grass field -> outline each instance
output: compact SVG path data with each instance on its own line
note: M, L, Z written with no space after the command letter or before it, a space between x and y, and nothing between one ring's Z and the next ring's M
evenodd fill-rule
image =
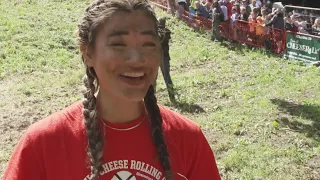
M160 75L157 87L159 102L182 113L200 124L215 153L222 179L314 180L320 180L320 70L313 67L305 67L297 63L265 55L259 50L252 51L240 46L229 48L228 44L212 43L208 34L198 33L157 9L158 16L167 16L169 28L173 31L171 46L171 57L172 75L175 86L179 94L179 105L174 107L170 104L162 77ZM0 175L1 177L15 145L28 126L40 119L64 107L81 98L82 80L84 70L75 41L74 32L78 19L89 0L78 1L68 0L69 1L1 0L0 5L0 160Z

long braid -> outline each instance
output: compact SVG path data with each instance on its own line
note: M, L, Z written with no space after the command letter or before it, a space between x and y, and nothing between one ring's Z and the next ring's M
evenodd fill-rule
M170 162L168 150L165 141L164 134L163 136L162 121L163 123L162 117L160 113L160 110L157 104L157 100L154 93L154 89L152 85L151 85L144 99L145 105L145 106L147 110L151 125L151 132L153 141L156 147L157 153L158 153L160 162L164 170L166 179L168 180L172 180L173 179L172 175Z
M99 175L99 171L103 170L102 169L103 143L102 135L101 131L99 127L99 122L97 118L96 101L95 93L96 91L95 80L97 80L93 69L88 67L86 67L86 76L84 79L84 83L88 91L84 93L83 110L83 114L85 118L86 133L88 138L88 142L87 153L90 160L91 166L92 180L97 180Z

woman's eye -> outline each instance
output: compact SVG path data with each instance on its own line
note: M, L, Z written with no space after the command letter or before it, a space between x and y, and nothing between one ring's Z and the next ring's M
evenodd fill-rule
M144 43L143 46L150 47L155 47L157 45L155 43L149 42L148 43Z
M117 46L118 47L125 46L125 44L123 43L111 43L111 46Z

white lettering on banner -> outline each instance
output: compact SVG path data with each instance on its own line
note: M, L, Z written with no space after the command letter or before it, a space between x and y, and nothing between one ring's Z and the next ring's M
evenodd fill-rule
M287 44L287 48L295 50L299 50L307 52L309 54L318 54L319 49L317 49L314 47L312 47L304 45L294 43L290 42L288 43Z
M301 39L308 40L312 40L312 37L304 36L296 35L296 38Z
M123 176L125 177L131 174L132 172L130 174L129 170L133 170L137 171L136 176L142 177L148 180L154 180L152 179L161 180L165 180L165 177L162 177L162 172L158 170L158 169L147 163L141 161L131 160L117 160L113 161L110 161L103 164L102 167L103 169L99 172L100 176L110 173L113 171L116 171L116 175L113 177L116 178L116 176ZM90 174L86 176L83 180L90 180L92 179L92 175L90 172ZM153 177L148 177L151 176Z
M309 54L318 54L318 53L320 49L314 48L316 47L311 47L306 45L300 44L298 44L298 40L296 43L293 39L290 39L290 42L287 43L286 46L288 49L299 50L306 52Z

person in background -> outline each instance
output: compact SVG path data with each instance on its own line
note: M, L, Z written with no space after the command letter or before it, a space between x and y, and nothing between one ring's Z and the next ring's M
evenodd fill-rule
M200 16L204 18L209 18L210 16L210 9L209 9L201 3L199 1L195 1L195 7L196 15Z
M262 3L261 0L256 0L256 7L261 8L262 7Z
M317 18L317 17L314 11L311 11L309 15L310 20L311 24L315 24L314 23Z
M251 3L249 5L252 11L253 9L254 8L258 8L256 1L257 2L256 0L251 0Z
M240 11L238 7L239 6L233 6L232 10L231 23L233 23L235 21L240 19Z
M243 5L246 9L247 14L250 15L252 10L250 6L247 2L247 0L242 0L242 7Z
M266 27L270 26L276 29L285 30L284 11L283 13L283 10L285 9L276 9L273 14L273 16L270 21L265 24ZM277 48L276 52L280 52L281 49L283 45L283 41L285 41L285 39L282 39L278 37L276 42Z
M265 7L261 7L261 11L260 12L261 18L263 22L263 25L266 21L270 21L267 19L268 13L267 15L267 11Z
M319 36L320 34L320 18L317 18L312 26L312 34L317 35Z
M170 62L169 45L169 41L171 38L171 32L166 26L166 18L160 18L159 21L159 27L161 42L161 44L163 52L163 58L160 64L160 68L166 85L169 96L170 101L174 104L176 103L175 95L174 92L174 88L172 80L170 74Z
M272 19L270 18L269 20L267 12L266 7L262 6L264 7L261 7L260 16L257 17L258 24L259 22L261 27L262 26L264 30L264 34L268 34L269 32L269 28L267 27L265 27L265 23L270 21Z
M264 33L264 29L263 24L264 26L264 21L262 17L263 16L258 16L256 19L257 23L256 24L256 35L258 36L262 36Z
M248 21L249 16L246 11L246 8L242 6L240 8L240 20L247 21Z
M298 32L304 34L309 34L309 33L306 29L305 27L301 26L299 27L298 28Z
M297 15L296 18L295 22L294 20L293 23L299 30L299 28L302 29L299 27L303 27L304 29L307 28L307 22L303 20L303 16L301 15Z
M297 21L297 17L300 15L298 15L294 13L293 13L290 18L291 18L291 21L286 21L289 22L290 22L290 27L289 25L290 31L294 32L298 32L298 28L297 24L293 23Z
M178 6L182 7L184 10L185 11L189 11L189 7L186 0L179 0L177 1L178 5Z
M252 11L248 19L250 29L249 27L249 37L252 41L254 44L256 41L256 37L255 39L256 35L255 37L256 33L256 29L257 17L256 11Z
M213 5L212 16L212 39L214 42L218 41L222 41L222 38L220 32L219 26L220 22L224 21L224 15L220 6L220 5L217 0L216 0Z
M235 21L240 20L240 11L239 7L240 6L234 5L232 9L232 13L233 13L231 17L230 24L231 22L231 26L234 22L235 24ZM240 32L239 31L238 29L234 28L233 29L233 42L235 42L239 40L238 37L237 33L239 33L241 33L241 29Z
M265 24L265 26L272 26L274 28L281 29L285 29L284 14L282 9L276 9L271 15L272 17L270 21Z
M273 12L272 9L273 3L269 0L267 0L265 5L267 13L267 14L271 14Z
M290 24L291 24L292 20L291 21L292 12L288 12L287 14L286 12L286 16L284 18L285 23Z
M229 20L228 13L228 9L225 5L222 0L220 0L219 3L219 4L224 15L224 21L228 21Z
M188 8L186 0L179 0L177 2L177 4L176 8L177 6L176 16L178 19L182 19L184 14L185 14L185 10L186 12Z
M265 6L267 4L267 0L262 0L262 6Z
M196 11L194 7L192 6L190 6L189 9L189 21L192 22L192 19L193 21L195 14L196 16Z
M231 0L226 0L224 1L226 8L227 6L228 14L228 20L230 20L232 15L233 2L232 4L230 1Z
M234 6L236 6L236 8L239 14L240 14L240 12L241 2L240 4L237 0L233 5Z
M208 11L209 15L209 16L205 18L209 19L212 19L212 11L213 7L212 9L213 3L211 3L207 1L205 5L205 9L207 13Z

